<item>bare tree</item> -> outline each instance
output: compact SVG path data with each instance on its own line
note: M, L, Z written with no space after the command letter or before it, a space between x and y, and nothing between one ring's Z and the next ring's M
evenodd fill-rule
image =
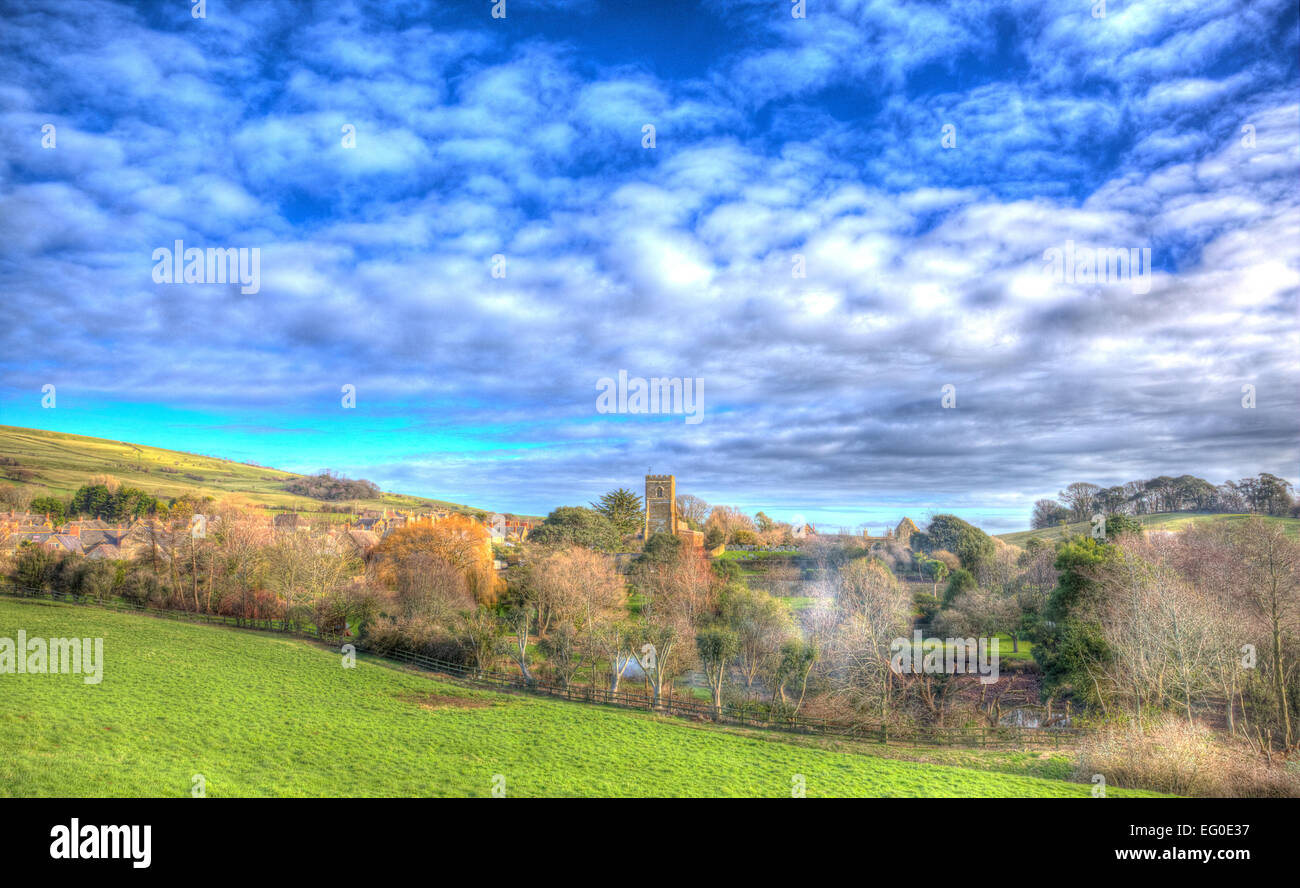
M1094 512L1095 498L1100 489L1099 485L1083 482L1077 482L1071 484L1063 491L1058 494L1060 501L1069 509L1071 519L1075 521L1081 521L1089 519Z
M965 637L969 636L991 638L1003 633L1011 635L1013 642L1013 651L1018 651L1018 634L1016 630L1020 617L1020 608L1014 600L989 589L977 588L958 596L950 607L940 612L932 627L933 634Z
M885 721L889 719L895 678L890 662L892 641L906 635L910 625L911 607L910 595L878 559L859 559L851 562L834 576L834 628L823 663L836 695L854 712L869 712Z
M622 613L625 607L626 583L616 570L610 557L582 547L575 546L548 552L538 559L531 569L527 584L528 594L538 610L539 632L545 633L557 622L570 622L587 631L597 622Z
M719 505L713 507L709 514L706 524L706 528L716 527L723 533L726 542L732 542L739 531L748 531L752 533L755 531L753 520L739 508Z
M632 653L651 688L655 708L662 704L665 689L670 689L676 676L682 669L679 653L681 646L683 624L665 614L655 614L643 624L643 642L639 649L634 645Z
M529 633L535 611L527 604L510 608L505 617L505 624L514 635L515 643L511 650L512 656L521 672L522 677L530 686L534 681L528 665L528 643Z
M459 622L459 635L461 642L473 657L476 670L481 673L489 671L502 652L504 646L497 621L487 608L478 607L461 615Z
M561 624L548 636L540 639L539 646L546 657L552 673L566 691L569 687L575 675L582 665L582 653L577 633L571 625Z
M360 568L359 560L347 557L333 539L304 532L291 531L277 534L268 549L267 585L285 603L285 612L289 619L299 619L310 612L315 602L340 585Z
M688 522L700 527L704 525L708 518L711 507L708 503L700 498L690 494L679 494L676 499L678 515L688 520Z
M1102 631L1112 655L1110 662L1098 668L1131 711L1134 723L1141 725L1149 712L1172 706L1179 708L1191 726L1195 707L1214 686L1214 670L1222 637L1214 630L1217 613L1212 601L1194 590L1172 564L1167 552L1152 542L1127 535L1117 542L1117 556L1097 569L1095 579L1102 594L1098 598Z
M798 694L792 707L794 714L798 713L803 704L806 694L809 677L821 654L817 636L813 636L807 641L796 639L790 639L783 644L778 658L775 663L772 678L774 701L784 706L787 702L787 686L797 686Z
M591 646L594 654L604 659L609 665L609 690L615 694L619 691L621 681L628 667L633 660L633 647L640 635L627 620L611 620L595 623L585 635L585 642ZM593 656L593 680L595 669Z
M0 505L9 510L16 512L23 513L27 511L34 496L33 489L27 485L21 484L12 485L11 484L0 485Z
M715 716L720 716L722 712L722 689L731 664L739 650L739 641L734 630L720 626L713 626L701 630L696 635L697 652L711 692Z
M1023 603L1033 610L1040 613L1046 609L1048 601L1057 584L1059 573L1055 567L1056 553L1050 545L1040 545L1035 547L1027 548L1018 556L1018 564L1021 569L1018 581Z
M1232 539L1243 560L1246 580L1239 599L1265 628L1269 647L1269 673L1276 705L1277 719L1284 747L1289 749L1294 739L1290 712L1285 651L1287 640L1294 637L1300 622L1300 542L1287 536L1280 526L1253 516L1233 531Z
M714 613L719 580L702 553L696 550L680 550L669 559L648 561L638 566L634 574L636 584L645 598L642 610L642 626L645 639L640 646L634 644L633 653L651 686L655 705L660 705L665 689L671 689L673 680L686 666L696 628Z

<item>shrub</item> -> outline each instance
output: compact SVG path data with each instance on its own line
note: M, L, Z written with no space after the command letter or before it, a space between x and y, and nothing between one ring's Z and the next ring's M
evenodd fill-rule
M1140 521L1130 517L1116 514L1105 517L1104 531L1107 539L1126 534L1142 535L1143 531L1143 526Z
M127 574L120 590L121 597L128 602L141 606L156 607L163 607L170 598L170 593L153 573L146 570L135 570Z
M315 475L292 478L282 483L282 489L295 494L321 500L334 501L349 499L370 499L378 496L380 492L378 486L371 482L363 479L351 480L328 470Z
M55 574L60 558L53 553L38 546L24 545L19 548L13 560L10 576L18 586L30 589L46 590Z
M1216 739L1213 733L1203 726L1189 727L1185 722L1171 718L1139 731L1136 726L1110 727L1088 738L1082 743L1074 775L1076 779L1089 782L1094 774L1102 774L1108 785L1203 797L1300 797L1300 775L1280 765L1270 765L1243 744Z

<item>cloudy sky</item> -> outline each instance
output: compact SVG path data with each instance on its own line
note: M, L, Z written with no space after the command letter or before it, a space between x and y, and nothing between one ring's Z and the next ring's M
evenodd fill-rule
M0 0L0 423L136 441L306 471L329 467L403 491L538 515L624 484L638 489L646 469L678 475L679 490L770 514L852 526L952 510L997 531L1026 527L1032 501L1079 479L1105 484L1186 471L1217 482L1266 470L1300 482L1300 44L1294 0L1111 0L1102 18L1087 0L917 3L808 0L801 20L790 2L614 3L507 0L505 18L492 18L492 3L208 2L200 19L187 0L147 3ZM618 375L702 379L703 417L598 413L597 380ZM184 246L259 249L260 291L243 294L238 284L155 282L155 249ZM1053 275L1044 255L1097 249L1150 250L1149 278L1090 281L1085 273ZM42 408L42 386L56 386L56 407ZM1256 408L1242 408L1245 384L1255 386ZM343 386L355 385L356 407L343 407Z

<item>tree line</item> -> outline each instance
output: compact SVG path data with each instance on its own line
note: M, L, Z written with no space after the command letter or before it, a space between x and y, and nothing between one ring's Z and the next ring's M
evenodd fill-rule
M1059 524L1089 520L1096 514L1140 515L1182 511L1210 513L1253 513L1276 516L1300 517L1300 505L1296 502L1292 485L1271 473L1262 473L1257 476L1216 485L1192 475L1163 476L1106 487L1084 482L1073 483L1060 492L1057 499L1040 499L1034 504L1031 521L1033 529L1053 527Z

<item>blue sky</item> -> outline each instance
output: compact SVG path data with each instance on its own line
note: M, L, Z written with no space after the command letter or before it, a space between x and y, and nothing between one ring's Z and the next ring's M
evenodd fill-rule
M1104 484L1185 471L1219 482L1266 470L1300 483L1300 209L1300 43L1294 2L1111 2L1100 19L1088 2L930 3L808 1L806 19L792 19L789 2L618 4L507 0L505 19L492 19L491 4L208 2L200 20L179 0L152 4L2 1L0 20L0 289L7 303L0 349L0 422L136 441L306 471L329 467L406 492L531 513L589 501L611 486L638 486L646 468L678 475L679 489L718 502L850 527L951 510L998 531L1026 526L1031 502L1079 479ZM597 380L619 373L703 379L704 418L597 413ZM152 252L179 239L188 246L258 248L262 288L247 295L236 284L156 284ZM1151 250L1149 286L1045 278L1043 252L1067 246ZM1257 408L1241 408L1241 385L1256 386ZM356 408L341 407L341 386L356 386ZM941 408L942 386L955 386L957 407ZM41 408L45 384L56 385L57 407ZM506 256L506 277L492 278L492 255ZM56 147L42 148L43 125L55 125ZM355 148L342 147L342 126L355 126ZM655 147L642 147L643 125L655 126Z

